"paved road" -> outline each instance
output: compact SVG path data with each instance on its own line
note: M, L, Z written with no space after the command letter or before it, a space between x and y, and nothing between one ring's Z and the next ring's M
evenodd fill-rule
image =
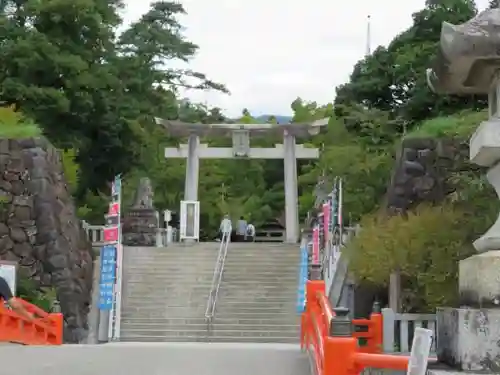
M66 345L59 347L5 346L0 351L1 375L134 375L310 375L309 361L306 355L300 351L298 345L280 344L229 344L207 343L112 343L103 345Z

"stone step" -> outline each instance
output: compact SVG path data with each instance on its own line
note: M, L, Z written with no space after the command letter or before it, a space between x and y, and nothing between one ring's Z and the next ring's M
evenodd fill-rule
M166 275L143 275L125 274L123 278L124 282L128 284L143 283L153 283L151 282L159 283L170 282L174 283L175 282L184 284L186 281L190 284L196 284L207 283L211 284L214 275L193 275L175 276L164 274Z
M132 288L123 288L122 295L131 297L136 296L139 298L144 297L157 299L166 299L185 298L185 296L194 297L205 295L208 297L208 294L211 290L211 286L207 286L202 289L195 288L191 288L185 285L181 288L171 288L171 287L167 290L163 290L164 284L147 284L149 285L144 284L144 287L137 286L137 285Z
M121 337L119 341L126 342L206 342L229 343L299 343L299 337L240 337L231 337L227 336L221 337L213 335L209 336L205 333L198 336L173 336L169 337L161 336L131 336Z
M292 271L297 271L300 265L300 261L291 261L287 262L281 261L268 261L256 262L241 260L234 260L230 261L228 259L225 263L225 267L227 267L230 269L240 268L259 269L282 269L284 268Z
M236 287L244 289L250 286L250 287L255 288L257 284L259 288L261 287L277 288L279 287L287 289L292 287L293 284L295 288L298 284L298 278L288 278L283 282L276 278L272 278L262 280L240 279L234 277L227 278L223 276L221 288L232 287ZM295 284L292 283L295 282Z
M198 333L207 331L208 325L207 323L200 324L172 325L144 324L136 324L122 323L121 327L121 331L127 333L127 335L134 335L134 333L139 333L142 335L158 336L162 335L167 336L172 336L172 331L178 332L182 332L182 335L188 335L192 332ZM238 324L232 325L213 323L210 327L211 332L229 332L231 333L239 331L246 332L257 332L256 335L261 336L260 332L283 332L288 334L286 335L297 335L301 328L297 325L284 324L280 325L240 325Z
M268 320L277 319L282 322L287 321L287 320L291 322L298 317L297 313L291 311L285 312L282 311L278 312L256 311L250 312L231 312L229 313L217 310L216 315L216 319L222 319L241 320L255 320L253 319L262 320Z
M143 303L135 303L128 301L125 303L123 303L124 307L128 312L138 311L138 310L142 312L147 311L159 311L163 310L168 311L175 309L187 308L199 310L200 306L203 306L204 312L207 304L207 298L203 299L193 300L181 300L165 301L161 303L157 303L146 301Z
M255 286L260 285L271 285L278 284L284 286L285 288L289 285L298 285L299 278L295 276L283 275L268 275L264 276L256 275L252 278L253 277L246 277L234 275L223 275L222 281L226 286L228 282L229 283L237 285L247 284L251 284Z
M273 280L277 278L284 281L284 283L296 281L298 282L299 278L298 275L295 274L275 272L260 272L256 273L246 272L248 273L242 272L238 273L234 272L233 273L223 272L223 280L245 280L252 281L260 283L265 283L266 280Z
M193 296L208 295L211 289L211 285L205 285L201 287L197 286L190 286L184 285L176 287L168 285L160 289L152 290L148 294L148 298L162 299L169 298L176 296L178 297ZM139 293L140 291L144 292L144 289L137 288L133 289L133 288L128 287L123 289L123 294L127 294L130 296L135 295L138 299L142 299L142 295Z
M178 262L172 261L174 262L167 262L161 263L159 262L143 263L125 264L126 269L130 270L148 272L160 272L171 271L179 273L196 272L194 271L207 272L209 270L214 271L216 262L198 263L184 263ZM298 271L298 266L296 268Z
M253 268L242 265L241 267L237 267L229 265L225 265L224 272L225 275L235 275L243 273L244 274L265 275L269 274L270 275L275 275L280 274L287 275L294 275L294 276L299 274L299 267L267 267Z
M140 319L144 320L163 319L205 319L205 309L201 310L180 309L165 311L164 310L158 311L144 311L140 312L134 311L128 311L125 309L122 310L122 319Z
M206 321L204 317L187 318L183 317L175 318L126 318L122 317L121 324L142 325L191 325L191 324L195 325L206 324ZM222 318L216 314L212 324L229 325L280 325L285 324L283 320L278 318L260 319L244 319ZM299 326L300 322L300 318L297 314L296 316L287 316L286 324L291 325Z
M123 276L124 282L131 283L153 282L176 281L185 283L186 282L191 281L190 284L205 283L212 283L213 278L213 274L204 274L178 275L166 274L162 275L158 274L132 274L130 273Z
M223 315L227 316L229 314L233 315L234 314L244 313L245 314L263 314L282 313L291 312L293 306L291 304L287 306L270 304L268 305L259 304L251 305L240 306L236 305L232 306L229 306L225 304L218 304L216 308L217 315Z
M211 330L207 330L207 325L200 327L189 327L189 329L183 329L184 327L177 329L171 327L167 327L159 329L137 329L128 327L121 330L120 336L124 338L132 336L135 337L141 336L152 337L172 337L199 336L208 335L209 331L213 336L224 337L289 337L291 338L298 337L299 333L298 329L290 330L283 330L278 327L267 329L256 327L252 327L248 330L243 329L243 327L238 327L235 329L221 329L214 326Z
M299 255L282 253L283 254L275 253L270 254L250 253L246 254L240 253L228 253L225 260L232 263L237 263L262 264L272 264L276 265L284 263L287 264L299 263L301 259L300 252Z
M219 298L216 304L224 304L224 306L240 305L243 307L255 305L260 305L265 306L273 304L274 305L280 305L285 304L294 305L296 301L292 299L288 298L281 298L279 295L274 298L269 298L264 296L262 297L254 297L246 299L238 298Z
M166 258L160 258L156 258L146 259L132 259L123 262L124 265L130 267L145 267L166 266L176 266L180 268L212 267L214 267L216 263L217 258L216 257L208 259L189 259L185 257L181 258L174 258L170 257Z
M165 282L163 283L139 283L132 286L128 286L123 288L122 295L128 295L130 296L135 295L140 296L147 295L148 297L159 296L163 298L168 298L172 295L178 296L187 294L191 294L198 295L203 293L203 289L207 295L211 289L211 285L206 285L206 287L202 289L195 289L194 286L186 285L182 287L177 288L169 287L168 290L162 290L167 286L175 285L175 282Z
M247 281L243 281L239 282L234 281L232 284L225 283L221 284L219 289L219 293L248 293L250 292L255 293L259 291L263 293L272 294L288 294L288 293L297 295L298 282L294 285L282 285L274 283L270 284L267 283L261 284L256 288L248 288L247 285L251 282Z
M124 337L120 337L120 342L180 342L207 342L207 338L206 333L200 336L184 337L174 336L170 337L160 336L131 336L127 335Z
M277 336L271 337L256 336L252 337L236 336L219 336L214 332L206 341L217 343L299 343L299 335L296 337Z

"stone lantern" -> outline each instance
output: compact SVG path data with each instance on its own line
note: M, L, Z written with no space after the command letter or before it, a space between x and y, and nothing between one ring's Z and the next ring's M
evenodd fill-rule
M436 94L479 94L488 95L489 107L489 119L480 124L470 140L470 161L488 168L487 178L500 196L500 31L500 9L488 9L462 25L454 25L444 22L442 26L440 45L437 57L432 68L427 70L428 84ZM459 275L460 308L441 308L437 310L438 331L437 336L438 360L461 370L499 373L500 363L500 216L495 224L482 236L473 243L478 253L460 262Z

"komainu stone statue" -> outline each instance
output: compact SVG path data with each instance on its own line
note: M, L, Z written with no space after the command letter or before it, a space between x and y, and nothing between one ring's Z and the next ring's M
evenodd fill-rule
M158 213L155 210L153 202L153 189L149 178L141 178L136 191L134 202L128 213L124 216L122 232L123 236L123 244L127 246L156 246L156 235L159 225Z
M139 182L138 188L137 188L134 201L133 208L146 209L154 209L153 204L153 195L154 197L153 189L151 184L151 180L148 178L141 178Z
M500 101L500 9L488 9L461 25L453 25L443 22L440 47L433 67L427 70L427 79L430 87L435 93L456 94L488 94L489 110L489 120L481 122L469 142L469 154L471 162L488 168L487 178L500 197L500 119L499 115ZM500 278L500 217L486 233L474 242L474 246L479 253L459 262L459 307L442 307L437 309L437 352L439 361L464 371L486 373L497 373L500 368L500 346L498 340L500 332L500 297L498 285Z

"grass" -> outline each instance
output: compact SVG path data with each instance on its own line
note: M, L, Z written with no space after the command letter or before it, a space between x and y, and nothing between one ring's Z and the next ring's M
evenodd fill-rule
M0 107L0 138L18 139L25 138L38 137L42 135L42 130L30 119L26 117L21 113L16 111L11 107Z
M474 111L466 110L450 116L433 118L423 122L412 131L407 134L405 138L428 137L459 137L467 138L471 136L480 124L480 123L488 118L488 114L487 111Z

